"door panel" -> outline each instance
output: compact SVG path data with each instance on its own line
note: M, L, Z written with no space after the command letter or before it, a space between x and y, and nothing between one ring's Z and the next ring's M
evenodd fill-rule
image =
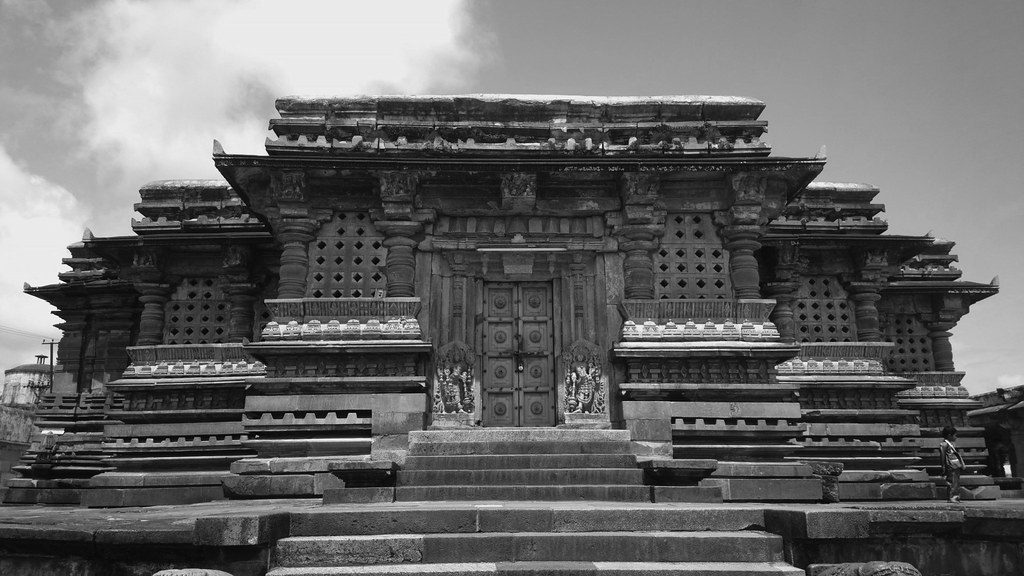
M486 283L484 287L484 299L481 307L484 312L483 343L483 423L487 426L550 426L555 424L554 399L554 351L552 317L552 286L548 283Z

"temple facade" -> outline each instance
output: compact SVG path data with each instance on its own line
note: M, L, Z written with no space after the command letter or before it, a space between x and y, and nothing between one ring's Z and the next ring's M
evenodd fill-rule
M161 181L143 186L131 237L86 237L72 247L59 283L26 290L56 306L63 323L52 394L43 397L36 423L62 433L39 438L24 458L7 495L8 502L76 502L95 507L190 502L226 497L315 496L339 487L333 469L386 462L400 470L408 457L410 436L432 429L464 434L523 427L627 436L631 453L648 465L648 484L687 484L694 491L664 490L662 497L800 501L934 498L939 474L936 448L942 426L957 425L971 473L964 478L965 497L994 498L999 490L983 472L986 459L981 429L969 427L964 415L973 407L953 363L950 332L972 304L998 292L996 284L962 281L951 243L928 236L889 235L874 186L815 181L827 159L771 156L760 101L731 97L602 98L480 95L445 97L282 98L263 155L230 155L215 141L212 160L225 179Z

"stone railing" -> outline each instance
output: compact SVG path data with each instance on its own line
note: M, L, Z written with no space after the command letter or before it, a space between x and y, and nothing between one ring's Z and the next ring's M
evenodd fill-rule
M962 384L965 372L919 372L906 375L916 379L918 383L916 387L902 392L898 395L902 399L922 398L941 399L970 399L970 394Z
M345 323L354 319L363 323L375 319L382 323L392 319L414 318L420 309L420 299L413 297L389 297L387 298L341 298L319 299L314 298L292 299L271 299L266 301L266 305L272 316L273 320L279 324L286 324L292 321L305 324L314 319L324 324L333 320Z
M794 358L778 365L777 369L780 375L791 374L847 374L851 373L870 374L885 374L884 362L886 357L893 352L894 344L886 342L859 342L857 343L809 343L801 344L800 353Z
M767 322L775 304L775 300L747 299L730 300L720 299L628 299L621 302L627 320L631 320L637 323L650 320L660 324L667 321L684 322L691 320L698 323L712 322L718 324L732 322L762 324Z
M177 377L202 376L222 376L261 375L266 373L264 365L247 354L240 343L227 343L225 344L199 344L139 346L126 348L131 362L123 374L124 378Z

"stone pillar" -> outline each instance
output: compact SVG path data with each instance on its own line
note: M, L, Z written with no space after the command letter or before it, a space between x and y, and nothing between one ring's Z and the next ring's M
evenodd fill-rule
M722 233L726 240L725 247L730 256L729 267L735 296L739 299L755 299L760 298L760 279L757 260L753 253L761 247L759 240L762 232L760 226L734 225L723 228Z
M767 286L768 296L776 300L776 304L771 314L771 320L776 326L783 342L796 342L796 326L793 313L792 304L796 299L795 293L798 285L794 282L772 282Z
M280 261L278 292L278 298L282 299L293 298L303 298L306 294L308 270L308 244L314 237L318 226L316 222L308 219L283 219L278 228L277 237L283 248Z
M138 336L135 344L141 346L162 344L165 319L165 307L170 295L170 286L166 284L152 283L140 283L135 286L140 293L139 301L144 305L140 317Z
M653 299L655 295L653 251L658 245L655 239L664 233L664 211L656 207L660 189L660 177L657 173L635 172L623 173L620 180L620 194L623 204L621 219L614 232L620 239L619 249L623 254L624 296L628 299Z
M849 285L850 298L854 303L854 311L857 329L857 336L859 342L875 342L883 340L879 320L879 314L875 303L880 300L879 287L873 284L854 282Z
M619 247L623 253L624 295L626 299L653 299L655 295L654 284L654 267L652 252L657 246L653 239L653 234L638 234L634 233L626 234L628 239L620 242Z
M934 371L949 372L955 371L952 348L949 339L952 335L949 331L957 324L954 322L931 322L924 324L929 331L927 335L931 341L933 360L933 367Z
M251 339L253 335L253 323L255 315L254 304L256 300L256 285L249 283L232 283L224 285L224 290L230 306L229 313L229 323L228 342L241 342L246 339Z
M415 277L416 273L415 254L415 248L419 243L411 237L422 229L422 224L410 221L378 221L374 225L387 236L382 245L388 248L385 264L387 280L387 297L415 297Z

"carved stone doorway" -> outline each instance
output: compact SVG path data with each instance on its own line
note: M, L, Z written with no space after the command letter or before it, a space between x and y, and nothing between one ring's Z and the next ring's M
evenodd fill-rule
M553 286L551 282L486 282L483 289L482 376L482 421L484 426L534 427L551 426L556 424L555 345Z

